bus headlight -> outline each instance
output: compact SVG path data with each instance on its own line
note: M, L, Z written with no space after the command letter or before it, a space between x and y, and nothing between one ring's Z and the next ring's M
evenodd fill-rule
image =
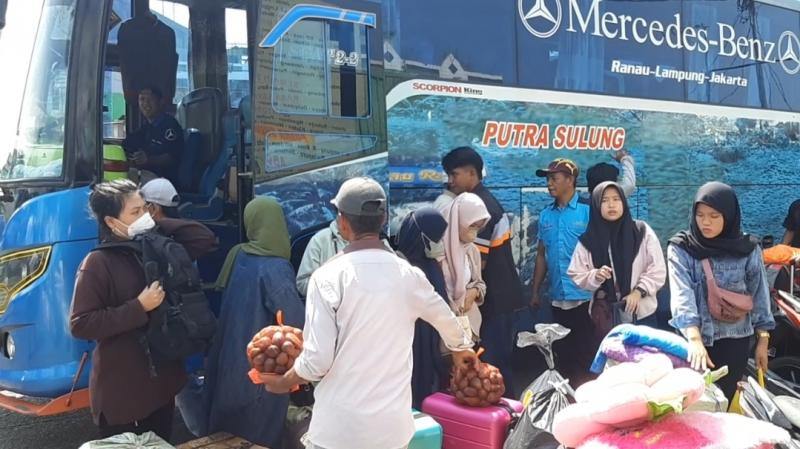
M8 359L13 359L15 355L16 348L14 340L10 333L6 333L4 353Z
M25 288L42 275L46 270L51 252L51 246L12 252L0 256L0 314L5 312L9 304L17 293Z

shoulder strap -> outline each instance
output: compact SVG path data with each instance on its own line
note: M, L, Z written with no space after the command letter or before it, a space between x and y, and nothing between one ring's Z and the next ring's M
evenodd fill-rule
M127 241L123 242L105 242L101 243L91 250L91 252L103 250L118 249L125 249L134 251L138 253L142 253L142 247L140 242L136 241Z
M718 290L718 286L715 279L710 261L707 257L706 259L702 259L701 263L703 267L704 273L706 277L706 281L709 289L713 289L716 291Z

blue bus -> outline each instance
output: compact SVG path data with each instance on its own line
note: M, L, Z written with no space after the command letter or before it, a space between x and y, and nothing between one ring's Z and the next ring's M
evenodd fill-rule
M97 242L98 230L86 207L90 184L125 174L126 164L119 156L120 139L142 122L134 97L138 88L154 83L170 94L170 107L187 133L180 182L183 215L206 222L221 238L222 250L199 263L205 280L213 281L228 247L242 240L241 211L252 196L270 195L282 202L294 241L293 260L298 261L308 236L335 217L329 203L343 179L364 174L382 181L390 191L390 232L407 211L433 200L442 190L441 156L456 146L471 145L483 155L487 168L485 182L513 217L514 251L523 282L530 284L539 211L552 201L534 171L557 157L571 157L582 169L610 159L614 150L626 149L636 160L637 189L631 201L634 215L649 222L663 241L686 224L695 189L712 178L734 185L742 200L745 229L759 236L781 235L783 214L798 194L800 161L800 5L796 0L381 0L34 0L9 3L0 43L4 96L0 111L0 185L4 215L0 255L0 375L0 407L44 416L86 406L87 367L85 361L93 343L70 338L67 319L77 265ZM540 318L521 310L520 323ZM158 28L159 41L144 25Z

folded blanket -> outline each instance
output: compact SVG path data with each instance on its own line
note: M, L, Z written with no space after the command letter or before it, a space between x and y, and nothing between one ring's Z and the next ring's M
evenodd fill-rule
M614 338L620 339L623 344L631 346L636 346L641 347L646 346L655 348L665 354L674 356L682 360L686 360L688 356L688 342L682 337L674 333L651 328L647 326L640 326L629 324L621 324L612 329L605 338L603 344L607 339ZM608 356L599 349L597 354L591 367L591 372L598 373L602 372L606 364Z
M655 347L647 346L638 346L625 344L620 336L615 336L604 339L601 345L599 351L605 354L607 358L619 362L638 362L655 354L665 354L670 360L674 368L688 367L689 363L685 359L681 359L673 355L664 353Z
M576 448L579 449L751 449L771 449L777 444L788 444L791 436L785 431L770 423L749 418L737 414L698 412L688 412L681 415L672 415L659 422L652 423L637 429L607 431L590 437Z

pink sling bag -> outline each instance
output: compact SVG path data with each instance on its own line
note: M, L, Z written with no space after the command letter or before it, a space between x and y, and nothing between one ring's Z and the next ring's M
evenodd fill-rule
M745 294L733 292L719 287L715 280L709 259L703 259L702 263L706 279L708 294L708 305L712 317L720 321L732 323L737 322L744 318L753 309L753 297Z

